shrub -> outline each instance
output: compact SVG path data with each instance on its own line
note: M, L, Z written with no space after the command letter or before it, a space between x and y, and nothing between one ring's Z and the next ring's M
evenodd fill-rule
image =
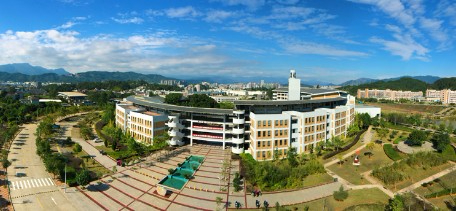
M82 151L82 148L80 144L76 143L73 148L73 151L76 153L78 153Z
M383 147L385 153L388 157L394 161L400 160L401 158L401 157L398 153L393 147L391 144L384 144Z
M343 201L348 198L348 192L344 190L342 184L339 189L339 191L334 191L334 192L333 196L336 201Z

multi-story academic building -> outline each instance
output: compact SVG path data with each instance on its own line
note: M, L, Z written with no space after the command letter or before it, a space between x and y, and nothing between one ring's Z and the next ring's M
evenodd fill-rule
M416 92L399 90L399 91L387 89L386 90L368 89L363 90L358 88L357 93L357 98L373 98L391 100L398 101L396 100L405 99L412 100L419 99L423 97L423 93L420 91Z
M225 147L231 147L232 152L238 154L243 152L250 153L257 160L269 160L273 158L274 152L278 152L280 157L284 157L289 147L296 148L298 153L307 152L319 142L329 140L335 136L345 136L348 127L354 121L355 107L355 98L345 92L337 90L315 89L311 91L303 92L300 86L300 80L296 78L296 73L291 71L289 82L291 88L282 90L281 95L286 94L287 99L267 100L234 100L235 109L200 108L172 105L164 103L158 98L131 96L126 98L126 103L116 105L116 125L126 131L139 131L135 137L137 141L153 144L153 136L158 134L165 129L171 137L170 145L179 145L199 143L217 145ZM165 127L159 122L164 122Z
M440 90L433 90L430 89L426 90L426 99L427 101L442 102L443 104L447 104L456 103L456 91L448 89Z

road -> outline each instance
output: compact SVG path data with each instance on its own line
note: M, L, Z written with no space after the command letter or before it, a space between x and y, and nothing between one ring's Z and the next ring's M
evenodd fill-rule
M86 198L83 194L73 191L71 197L64 193L61 187L56 186L52 176L46 172L43 162L36 153L36 146L35 142L36 138L34 134L37 127L37 123L27 124L21 126L21 132L16 136L7 159L12 160L12 165L7 169L11 196L13 205L16 210L64 210L68 211L73 210L93 210L97 208L96 204ZM24 175L18 178L16 173L20 173ZM75 199L78 202L74 203Z

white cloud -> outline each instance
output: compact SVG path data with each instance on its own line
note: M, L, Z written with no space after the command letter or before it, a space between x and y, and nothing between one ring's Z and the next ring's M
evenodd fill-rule
M272 8L271 15L268 17L271 19L285 19L300 18L304 18L316 11L314 8L298 7L294 6L290 6L288 7L276 7Z
M348 0L356 3L360 3L367 4L375 6L385 13L389 15L391 17L397 20L401 23L406 26L410 26L414 24L415 23L415 19L413 16L412 11L406 9L403 3L399 0Z
M404 60L417 59L426 61L430 59L428 55L429 51L430 50L418 43L413 39L411 35L394 34L395 40L386 40L381 38L373 37L368 40L374 43L381 44L384 50L389 51L391 54L399 56Z
M287 42L285 41L281 43L283 47L287 52L295 54L308 54L319 55L339 57L364 57L368 56L368 54L363 52L346 50L337 48L332 46L318 43L300 41L296 42Z
M170 8L164 11L167 16L171 18L180 18L184 19L189 18L194 18L201 15L200 14L200 13L195 10L192 6L186 6L188 7Z
M72 72L95 70L128 71L132 70L146 72L154 72L164 74L192 74L204 70L211 74L216 74L236 68L240 71L250 65L246 63L241 65L242 61L233 59L217 52L217 45L203 42L195 38L172 36L166 32L160 32L151 34L130 36L123 38L110 35L99 35L80 39L78 31L61 31L54 29L48 30L25 31L8 31L0 34L0 63L13 63L26 62L36 65L52 68L62 67Z
M436 15L437 15L441 17L447 17L450 21L450 23L454 26L456 26L456 2L451 2L447 0L440 0L438 6L437 5Z
M111 19L118 23L123 24L128 24L132 23L133 24L140 24L144 22L144 20L143 19L138 17L124 18L114 18L114 17Z
M421 27L429 32L433 39L440 42L446 42L448 38L447 34L445 32L442 28L443 21L435 19L421 18L420 17L420 21Z
M117 16L119 17L112 17L111 19L116 22L122 24L142 24L144 21L145 20L140 17L138 17L139 14L135 11L130 11L132 12L122 13L118 13Z
M205 21L210 22L219 23L231 17L233 17L239 15L240 12L229 11L219 10L212 10L208 12L207 12L206 16L204 19Z

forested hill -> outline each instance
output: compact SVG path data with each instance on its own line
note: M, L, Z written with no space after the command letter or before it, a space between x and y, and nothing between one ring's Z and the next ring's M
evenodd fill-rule
M446 89L456 90L456 77L452 77L450 78L443 78L436 81L432 84L431 88L439 90Z
M404 77L397 80L387 81L379 81L368 84L364 84L356 86L344 86L339 89L341 89L347 91L352 95L356 95L358 89L389 89L393 90L414 91L420 91L425 92L427 88L431 86L425 82L415 79L407 77ZM439 81L442 80L441 78Z
M96 71L87 72L79 73L72 75L59 75L54 73L50 73L38 75L28 75L20 73L12 73L0 72L0 81L8 81L23 82L27 81L48 82L67 82L65 83L82 82L107 81L111 80L126 81L139 80L143 80L150 83L157 83L161 80L177 80L160 75L156 74L143 74L132 72L118 72Z

